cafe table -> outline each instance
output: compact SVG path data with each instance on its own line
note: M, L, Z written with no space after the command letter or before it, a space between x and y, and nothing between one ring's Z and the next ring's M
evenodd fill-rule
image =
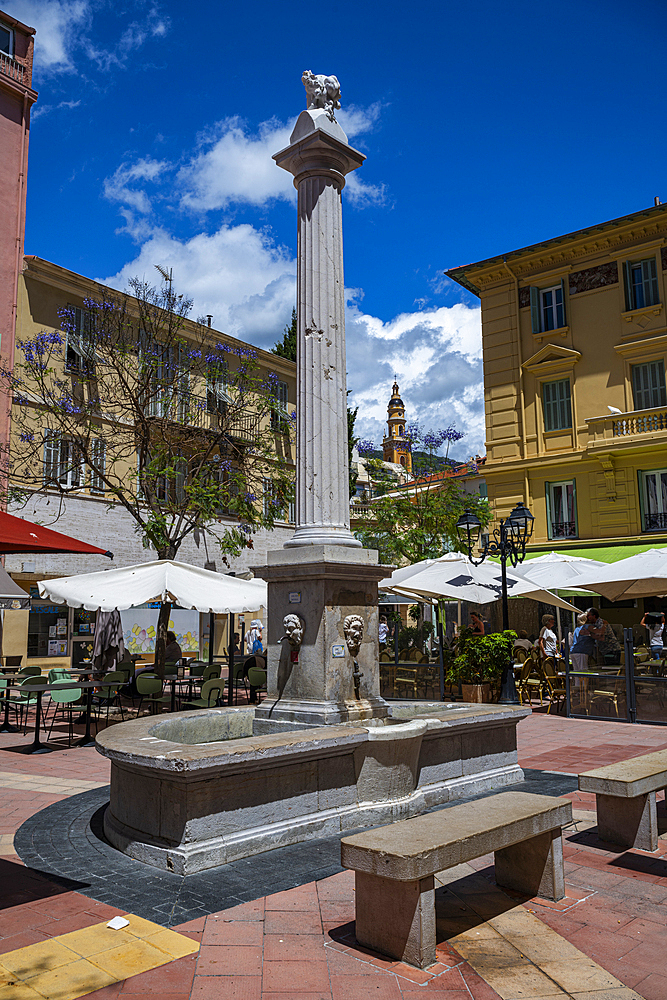
M102 680L88 681L76 680L74 684L70 681L66 680L51 683L31 684L25 690L32 694L37 694L35 730L33 742L21 752L28 754L51 752L48 746L40 741L42 695L46 692L57 690L66 690L74 687L87 690L86 717L86 727L84 736L78 741L77 746L84 747L94 746L94 741L91 736L90 729L92 701L92 694L94 689L101 686ZM15 689L22 690L24 681L20 683L7 683L6 690ZM9 699L6 699L5 710L5 724L8 724ZM3 727L0 731L18 731L14 726L7 729Z

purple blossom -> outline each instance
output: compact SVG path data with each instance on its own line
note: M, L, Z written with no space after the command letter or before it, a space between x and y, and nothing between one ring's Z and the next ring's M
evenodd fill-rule
M29 443L34 441L34 433L32 432L25 431L20 434L20 441L24 443Z
M375 446L373 442L369 439L365 439L357 442L357 449L360 455L367 455L375 450Z

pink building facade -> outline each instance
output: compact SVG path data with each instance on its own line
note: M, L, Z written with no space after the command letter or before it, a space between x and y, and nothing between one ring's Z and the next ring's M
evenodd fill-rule
M38 95L32 88L34 30L0 10L0 359L3 366L13 366L19 277L23 261L30 110ZM11 417L11 401L5 393L0 393L0 466L4 470L5 463L1 461L8 451Z

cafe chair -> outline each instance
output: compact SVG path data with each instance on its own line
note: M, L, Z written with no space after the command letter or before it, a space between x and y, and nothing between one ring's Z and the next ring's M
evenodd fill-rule
M21 655L9 655L4 658L4 664L5 668L14 668L18 667L20 668L23 657L21 653Z
M542 663L543 676L549 695L549 705L546 713L550 714L551 708L555 702L557 713L560 709L560 705L565 703L566 689L556 670L556 662L554 656L547 656Z
M184 703L183 709L203 709L215 707L224 703L224 694L227 682L219 677L212 677L202 683L201 697Z
M266 670L258 666L254 666L248 668L247 677L251 690L258 692L257 697L257 704L262 700L259 692L266 690L267 676Z
M409 667L399 663L395 676L394 685L395 692L400 688L408 691L412 691L412 696L415 700L418 697L417 690L418 683L417 678L418 669Z
M19 675L26 676L41 676L41 667L34 665L26 665L19 670Z
M82 689L76 686L50 691L50 700L54 707L48 739L50 739L57 714L59 710L68 718L68 742L71 747L74 733L73 729L74 717L74 712L80 713L81 707L79 703L82 695ZM49 683L54 683L63 680L74 680L66 671L57 670L49 672L64 675L53 679L53 682L49 677Z
M45 681L41 676L41 669L38 676L34 674L27 675L21 683L19 694L13 697L10 696L10 704L13 700L21 711L21 721L23 721L23 711L25 708L24 736L27 731L28 718L29 710L32 705L37 705L38 698L37 693L31 693L29 689L32 686L41 684ZM42 704L42 723L45 727L44 707Z
M105 674L98 688L94 689L94 693L92 699L92 705L97 708L96 729L99 725L102 707L106 704L106 718L105 722L108 727L109 720L109 712L112 705L117 704L120 709L121 717L121 721L124 721L124 716L122 703L120 693L120 688L124 682L124 674L119 671L112 671Z

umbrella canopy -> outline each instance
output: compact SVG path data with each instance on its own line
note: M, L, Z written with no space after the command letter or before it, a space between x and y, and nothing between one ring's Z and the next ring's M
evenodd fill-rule
M603 568L607 568L609 564L595 560L553 551L544 555L529 559L513 570L514 574L541 587L554 590L580 589L580 581L583 577L594 573Z
M24 610L30 608L30 598L28 594L12 580L8 573L0 565L0 609L7 610Z
M579 586L597 593L612 601L652 596L667 595L667 548L655 548L608 565L601 569L592 571L581 578Z
M243 613L267 606L267 586L264 581L239 579L171 560L158 560L153 562L116 569L38 582L40 595L58 603L66 603L70 606L102 611L123 610L156 601L176 603L182 608L215 613Z
M491 603L501 598L501 570L497 564L485 562L477 566L473 565L468 558L459 553L448 553L436 559L426 560L408 567L395 570L391 576L381 581L378 586L408 596L447 597L479 604ZM508 570L507 575L507 589L509 597L525 597L572 611L578 610L561 598Z
M104 555L113 559L113 553L53 530L0 511L0 553L76 553Z

